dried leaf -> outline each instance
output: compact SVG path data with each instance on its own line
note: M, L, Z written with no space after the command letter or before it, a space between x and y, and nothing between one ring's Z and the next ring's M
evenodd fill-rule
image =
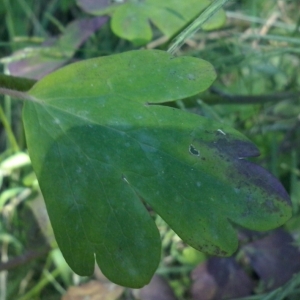
M91 281L87 283L80 286L70 287L67 292L62 298L62 300L88 300L86 299L93 300L114 300L119 298L123 292L124 288L120 286L110 283L103 284L103 283L96 281Z

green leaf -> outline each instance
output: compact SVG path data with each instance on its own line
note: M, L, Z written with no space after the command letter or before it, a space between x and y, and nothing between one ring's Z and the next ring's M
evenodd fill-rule
M9 90L17 91L21 92L29 90L36 82L35 80L27 79L28 78L17 77L1 74L0 75L0 87Z
M2 74L0 74L0 94L3 95L7 95L15 98L22 99L26 98L26 94L25 91L29 90L35 83L37 81L29 79L20 77L16 77Z
M121 5L115 12L111 22L111 27L114 33L119 36L131 41L136 45L142 45L146 43L152 39L152 33L150 25L148 21L147 10L147 6L143 3L128 3L125 5Z
M26 136L31 160L42 190L58 244L67 262L75 272L81 275L93 274L95 258L103 273L111 280L121 285L137 288L147 284L157 267L160 257L160 235L144 204L150 205L173 229L186 243L199 250L218 255L229 255L237 249L237 239L232 223L256 230L267 230L281 225L291 216L289 197L278 181L262 168L247 161L243 157L258 155L256 147L242 135L231 128L193 114L158 104L191 96L208 88L216 77L213 67L206 61L190 57L173 57L162 51L139 50L106 57L92 59L67 66L43 78L29 92L31 100L24 105L24 119Z
M105 6L103 1L93 0L77 0L77 3L86 11L92 14L98 15L107 14L112 14L111 26L114 33L120 37L128 40L137 45L141 45L149 42L152 38L152 33L150 23L151 22L166 36L170 38L200 14L212 1L206 0L189 0L185 1L179 0L167 0L163 1L159 0L128 1L118 5L113 5L107 8L107 2ZM203 30L212 30L220 27L224 24L226 19L225 13L222 9L212 17L207 23L203 25Z

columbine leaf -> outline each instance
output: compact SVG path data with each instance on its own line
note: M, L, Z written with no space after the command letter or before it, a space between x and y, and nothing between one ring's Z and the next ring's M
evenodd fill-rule
M188 0L184 1L180 0L160 0L128 1L121 4L108 6L108 1L90 0L77 0L78 5L87 12L97 15L109 14L112 16L111 27L114 33L120 37L128 40L137 45L141 45L149 42L152 38L152 34L150 22L154 24L164 35L170 38L195 18L212 2L208 0ZM212 30L220 27L225 23L226 19L225 12L220 9L208 22L203 25L203 30Z
M158 231L142 201L148 203L176 232L183 240L195 248L215 255L230 255L237 248L237 239L231 223L235 223L256 230L267 230L283 224L290 216L291 210L288 196L278 181L262 168L247 161L242 158L259 155L254 145L235 130L202 117L158 104L191 96L208 88L215 78L215 72L208 62L192 57L173 57L162 51L141 50L84 61L63 68L43 78L29 92L32 101L26 103L24 109L24 122L30 156L42 190L58 244L71 268L80 275L92 275L95 259L106 276L116 283L132 287L140 287L148 283L159 262L160 254L160 239Z

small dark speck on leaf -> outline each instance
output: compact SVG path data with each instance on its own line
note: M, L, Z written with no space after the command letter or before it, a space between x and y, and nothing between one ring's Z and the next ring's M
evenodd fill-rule
M200 154L199 150L197 150L192 144L189 146L189 150L190 154L191 154L195 156L200 156Z

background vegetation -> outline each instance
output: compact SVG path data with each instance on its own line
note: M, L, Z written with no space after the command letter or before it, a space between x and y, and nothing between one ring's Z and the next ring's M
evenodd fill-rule
M262 154L256 161L280 179L291 196L295 215L281 230L260 234L243 230L239 232L241 246L233 258L227 259L210 258L183 244L180 240L159 217L155 217L161 233L163 248L162 261L150 288L134 291L110 284L97 269L93 278L80 278L68 268L55 244L41 195L27 155L21 116L22 103L6 97L1 97L0 118L2 124L0 134L0 183L0 299L85 299L84 297L94 295L95 299L216 299L230 299L246 296L250 299L300 299L300 276L294 274L300 271L300 254L298 250L300 227L300 157L299 153L300 95L299 83L300 5L297 0L237 0L228 2L225 8L227 20L223 26L214 31L200 31L186 42L176 55L187 55L206 59L216 67L218 78L211 89L199 96L175 103L180 108L228 124L245 134L258 146ZM2 73L38 79L47 73L67 63L88 58L112 54L140 48L125 40L119 38L111 31L107 17L95 18L86 13L72 0L53 0L45 1L23 0L3 0L0 4L0 52ZM153 40L144 47L167 50L168 43L154 27Z

